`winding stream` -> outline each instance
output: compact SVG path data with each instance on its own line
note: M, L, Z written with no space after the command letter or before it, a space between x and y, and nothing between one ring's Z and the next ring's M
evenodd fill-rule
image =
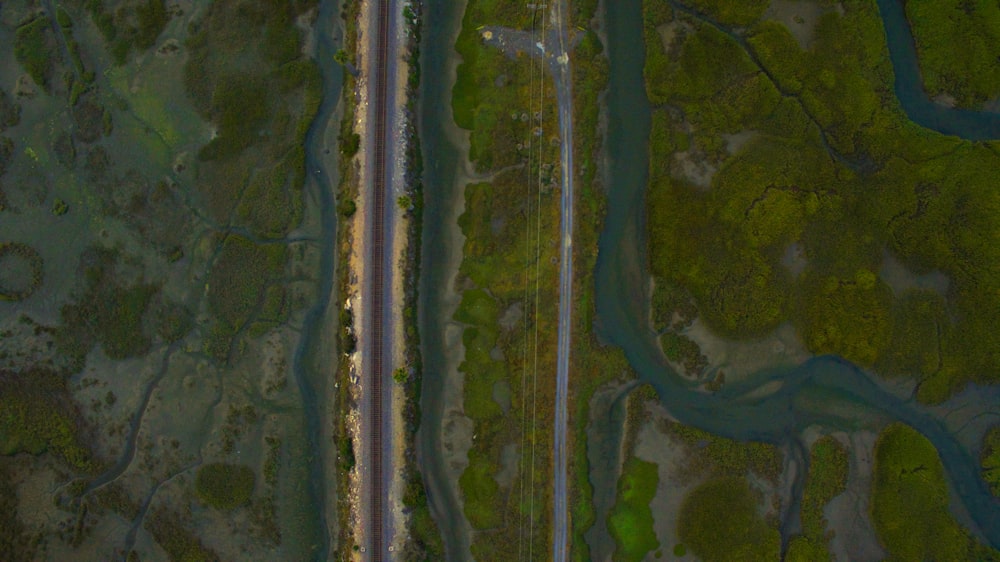
M640 378L655 387L666 409L682 423L734 439L770 442L791 450L801 449L800 435L810 425L849 431L879 422L900 421L917 429L935 445L948 474L952 490L961 500L982 536L995 547L1000 547L1000 503L991 494L981 477L976 452L962 446L942 421L926 408L893 394L874 377L845 360L831 356L817 357L793 368L761 371L714 394L705 394L669 367L656 343L656 334L648 327L646 308L647 297L645 191L647 181L650 111L643 80L644 51L640 0L606 2L611 79L607 100L609 115L608 142L608 213L600 241L595 281L599 336L621 347ZM893 63L897 73L896 89L903 107L912 120L926 127L976 140L1000 136L1000 116L945 108L932 103L923 92L916 69L915 51L901 7L895 0L877 0L883 15ZM797 506L791 506L781 533L786 541L792 529L786 521L797 519ZM766 384L779 385L772 393L760 394ZM978 389L996 399L996 389Z
M457 225L457 215L463 204L463 187L458 180L463 164L464 155L450 137L449 126L454 127L451 105L451 89L455 78L454 71L458 55L453 49L466 3L444 0L428 0L424 7L425 20L421 67L436 72L424 72L420 92L420 135L425 163L423 180L425 197L418 307L423 373L421 405L422 417L417 437L417 457L427 491L429 506L443 538L447 560L470 560L471 527L464 516L456 482L450 478L449 461L444 442L445 423L449 413L449 370L448 343L445 331L456 305L451 294L451 280L455 260L462 252L461 233Z
M320 235L319 239L320 261L316 299L306 316L302 328L302 337L294 355L292 371L299 391L311 453L309 460L309 490L316 516L310 524L319 544L313 556L317 561L331 558L331 539L326 507L333 503L327 499L334 485L326 479L333 471L325 470L324 459L327 441L324 437L325 406L329 389L323 376L328 372L336 372L328 363L336 361L335 332L328 329L328 307L335 287L337 255L337 227L336 206L332 190L340 183L336 167L328 172L326 164L336 161L327 155L327 128L338 108L343 80L343 69L334 62L334 55L342 39L339 14L341 1L337 0L323 0L320 4L314 33L315 43L313 55L322 76L322 102L305 138L305 164L318 204L320 215Z
M905 113L914 122L928 129L974 141L1000 139L1000 114L988 112L951 108L933 102L922 87L915 45L901 0L876 0L884 26L891 60L895 75L895 92Z

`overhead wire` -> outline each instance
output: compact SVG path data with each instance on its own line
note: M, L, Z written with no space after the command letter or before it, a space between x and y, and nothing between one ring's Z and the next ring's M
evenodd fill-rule
M541 226L542 163L544 147L544 120L545 86L544 74L546 31L546 11L543 9L541 31L539 35L539 42L541 46L540 61L538 131L537 183L536 194L536 229L535 276L534 329L532 395L531 466L529 485L530 496L529 501L529 560L533 560L534 532L535 519L534 514L535 495L534 490L536 449L538 359L539 309L542 240L541 239Z
M529 125L526 136L527 164L525 170L525 199L526 203L525 216L525 231L523 313L523 338L521 372L521 412L520 421L521 425L520 454L518 471L519 489L518 514L518 561L524 560L524 536L525 518L523 513L526 464L527 457L524 453L527 433L526 415L527 411L527 395L529 331L528 319L531 312L528 304L530 280L530 222L532 201L530 196L533 179L531 169L531 161L533 153L533 145L532 141L533 129ZM533 114L534 70L534 58L529 55L529 89L528 112L529 120ZM531 12L531 33L535 30L535 12L533 4L526 4L526 8Z

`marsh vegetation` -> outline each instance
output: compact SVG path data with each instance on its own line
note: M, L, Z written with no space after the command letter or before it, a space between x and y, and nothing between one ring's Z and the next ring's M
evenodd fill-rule
M36 548L60 559L146 559L154 551L173 559L215 559L268 551L294 560L308 551L315 529L296 523L309 519L313 500L290 482L307 478L300 395L287 384L305 309L316 292L315 216L307 211L304 140L321 101L319 69L304 51L317 3L235 0L173 4L159 0L70 0L61 3L14 1L0 5L0 44L14 55L0 66L0 316L4 328L0 356L0 470L4 503L13 501L13 521L4 521L4 553ZM242 418L239 430L216 412L250 403L264 413ZM236 530L213 513L229 510L252 523ZM96 527L124 524L122 533L93 533ZM16 513L42 513L20 525Z
M890 376L906 376L919 383L917 397L924 402L940 402L969 382L992 382L994 347L987 320L1000 305L993 297L996 280L983 264L992 262L993 247L985 241L998 226L990 216L994 190L990 179L1000 164L991 143L970 143L921 129L906 119L895 100L883 33L874 2L844 2L819 16L809 48L803 50L784 25L762 17L766 3L741 5L740 9L704 2L676 9L662 2L645 3L646 91L655 108L650 143L649 229L651 271L656 280L653 323L669 326L664 351L697 369L697 352L683 341L683 323L670 329L670 317L689 318L688 294L701 318L718 334L737 339L760 337L785 322L793 322L811 353L836 354ZM950 281L946 294L913 289L895 293L880 275L880 266L889 254L914 275L938 271ZM682 164L691 160L715 170L707 184L698 185ZM793 270L782 259L790 246L801 249L803 265ZM749 135L749 139L735 146L732 135Z

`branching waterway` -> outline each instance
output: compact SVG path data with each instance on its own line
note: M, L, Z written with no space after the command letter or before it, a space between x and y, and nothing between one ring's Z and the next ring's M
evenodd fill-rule
M644 48L640 0L606 2L611 78L607 99L609 120L608 214L600 242L595 281L599 336L621 347L640 378L655 387L666 409L682 423L737 440L754 440L777 444L788 450L802 450L801 435L809 425L848 431L895 420L914 427L935 445L949 476L950 484L984 538L995 547L1000 546L1000 506L981 477L977 452L963 445L944 421L916 402L894 394L873 375L838 357L817 357L793 368L760 372L711 395L700 391L689 381L670 368L656 342L656 334L648 327L645 210L650 112L643 79ZM905 111L917 124L973 140L1000 137L1000 118L994 115L948 109L932 104L920 86L913 45L901 7L895 0L879 0L897 79L896 90ZM782 530L786 541L798 511L795 501L786 515ZM997 389L977 389L993 398L982 403L996 403ZM794 488L800 497L801 481ZM613 483L594 483L603 487Z
M959 433L962 423L942 417L949 404L932 411L884 385L879 378L836 356L816 357L795 367L760 371L710 395L670 368L648 323L648 278L645 203L651 114L643 78L644 51L640 0L604 2L611 76L607 102L608 206L594 278L599 337L622 348L639 378L655 387L665 408L682 423L737 440L753 440L777 444L799 464L792 494L800 498L808 457L802 436L808 426L852 432L896 421L915 427L934 444L948 473L951 488L968 513L978 533L995 547L1000 547L1000 506L980 476L976 440ZM449 453L443 450L442 433L448 392L448 347L444 337L450 308L447 286L456 251L461 251L460 240L456 242L454 220L462 198L454 179L461 174L461 156L449 137L452 72L437 72L426 75L421 96L421 132L425 156L426 213L421 286L420 321L424 356L423 422L418 440L418 452L432 509L445 541L449 560L469 557L469 530L454 481L449 479ZM900 104L911 120L924 127L972 140L1000 138L1000 116L947 108L933 103L922 89L913 41L898 0L877 0L885 25ZM460 3L428 1L423 67L453 69L455 32L464 6ZM611 415L600 417L590 429L591 440L615 440L622 417L620 407ZM963 409L960 418L972 420L1000 401L998 388L976 388L966 391L979 393L978 406ZM785 541L798 530L798 503L795 499L783 514L782 534ZM592 482L597 490L614 490L613 470L593 471L590 476L610 480ZM599 494L595 498L605 510L614 497Z

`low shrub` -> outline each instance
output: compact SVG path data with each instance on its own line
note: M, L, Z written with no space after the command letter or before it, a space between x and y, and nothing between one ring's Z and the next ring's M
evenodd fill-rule
M201 501L213 508L221 510L231 510L248 502L254 491L256 475L251 467L239 464L213 463L204 465L199 468L196 478L196 491Z

